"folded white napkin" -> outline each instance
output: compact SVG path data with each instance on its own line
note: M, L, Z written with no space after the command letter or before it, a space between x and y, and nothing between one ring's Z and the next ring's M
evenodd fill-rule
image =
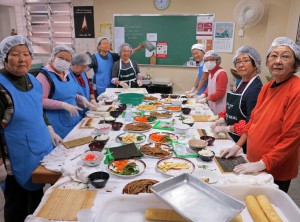
M99 101L107 99L112 100L117 100L118 98L118 96L113 92L105 92L101 94L97 97L98 102Z

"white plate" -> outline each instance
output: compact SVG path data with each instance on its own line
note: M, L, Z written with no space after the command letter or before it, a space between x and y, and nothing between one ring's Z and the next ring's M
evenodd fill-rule
M163 108L165 111L174 112L181 112L181 106L164 106ZM180 110L169 110L168 107L173 107L180 108Z
M115 175L121 177L133 177L137 176L141 174L145 171L146 165L142 160L134 159L128 159L128 160L131 164L132 162L136 163L137 166L139 170L139 173L132 175L121 175L117 173L115 173L116 169L114 168L113 163L115 161L113 161L108 164L108 168L109 172L110 172ZM118 159L117 161L119 161Z
M219 178L219 176L214 172L210 170L206 169L196 169L193 173L193 175L197 177L197 178L201 180L201 178L209 178L209 182L207 183L212 184L218 182Z
M154 121L148 122L143 122L145 123L152 124L156 122L158 118L155 116L156 117ZM138 123L139 122L141 121L136 121L135 119L137 116L133 118L133 121ZM149 117L151 115L145 115L145 117Z
M137 136L142 136L143 138L142 140L135 142L137 144L145 142L146 138L146 136L140 133L123 133L119 135L118 135L116 139L116 141L121 143L123 144L127 144L132 143L134 142L123 142L123 141L119 139L119 137L123 137L129 134L134 134L136 139Z
M174 142L177 142L178 140L178 136L176 136L176 135L172 133L162 132L155 132L157 133L153 133L149 135L149 142L157 143L161 143L170 144L171 142L171 141L169 142L165 142L155 141L151 139L150 140L151 135L155 134L167 136L168 135L170 136L172 141Z
M176 157L169 157L171 158L166 158L161 160L157 162L156 168L162 173L169 176L176 176L185 173L193 173L193 172L195 169L195 165L189 160L184 158ZM158 166L164 164L164 162L181 163L187 163L189 167L188 169L181 169L175 170L171 169L166 172L163 172L160 168L159 170Z
M140 150L143 154L144 156L152 158L155 158L162 159L156 156L147 154L142 151L141 147L147 145L148 145L152 148L156 147L155 146L155 143L147 143L149 144L145 144L141 146L140 145ZM169 145L165 144L161 144L161 148L164 150L168 151L169 153L169 155L163 158L169 157L173 155L172 147Z

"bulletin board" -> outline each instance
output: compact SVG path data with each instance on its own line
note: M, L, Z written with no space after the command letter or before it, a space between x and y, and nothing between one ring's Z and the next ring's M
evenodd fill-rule
M167 44L167 55L163 56L156 55L156 65L179 66L186 66L191 56L191 46L198 42L196 35L198 26L197 19L202 16L214 18L213 14L198 14L194 15L114 15L114 42L116 46L116 42L123 38L125 42L130 44L134 48L147 39L147 34L152 33L156 33L157 37L157 47L160 45ZM131 59L135 60L139 64L150 64L150 58L146 56L145 48L131 55ZM116 27L119 30L123 30L121 34L120 31L116 31ZM149 53L158 52L157 49Z

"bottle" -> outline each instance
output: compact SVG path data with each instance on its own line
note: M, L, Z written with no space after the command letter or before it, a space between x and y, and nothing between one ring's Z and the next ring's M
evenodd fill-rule
M132 104L127 104L127 108L125 112L125 122L132 122Z

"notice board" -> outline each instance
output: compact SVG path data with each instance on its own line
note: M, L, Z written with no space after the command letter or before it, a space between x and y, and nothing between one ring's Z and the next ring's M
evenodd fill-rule
M148 40L147 35L152 34L156 35L156 50L150 52L150 53L157 52L156 57L156 65L186 66L191 56L191 46L198 42L196 35L198 26L197 19L202 16L214 18L214 15L200 14L194 15L114 15L114 40L115 46L119 45L122 41L130 44L134 48L144 41ZM150 64L150 58L146 56L145 48L131 55L131 59L135 60L139 64ZM158 46L159 47L167 49L167 54L159 54ZM118 51L117 47L114 51Z

